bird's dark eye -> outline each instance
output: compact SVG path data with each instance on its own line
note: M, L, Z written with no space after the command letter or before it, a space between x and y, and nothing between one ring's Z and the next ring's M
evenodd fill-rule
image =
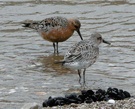
M101 40L103 38L99 37L98 36L97 40Z

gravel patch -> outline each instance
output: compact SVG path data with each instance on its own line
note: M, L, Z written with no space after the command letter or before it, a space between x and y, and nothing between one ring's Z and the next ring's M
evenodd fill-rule
M109 103L105 101L95 102L93 102L89 104L85 103L79 104L75 104L73 103L69 105L59 106L49 107L41 108L44 109L135 109L135 98L129 98L131 99L119 100L115 100L115 103L113 104Z

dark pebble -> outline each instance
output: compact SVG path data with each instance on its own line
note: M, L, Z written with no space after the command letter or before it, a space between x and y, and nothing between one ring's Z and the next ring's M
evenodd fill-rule
M82 95L78 95L78 98L82 101L80 102L84 102L85 101L85 97Z
M113 88L113 92L114 90L117 94L118 93L118 89L117 88Z
M99 93L104 95L106 92L105 90L99 89L96 91L96 94L100 94Z
M45 100L42 105L43 107L47 107L48 105L47 101L48 103L48 100Z
M86 90L82 90L81 93L84 97L87 96L87 91Z
M92 95L91 98L95 103L97 100L97 99L96 95Z
M112 92L112 88L110 86L107 90L107 93L111 93Z
M108 101L110 98L108 94L107 93L104 97L104 101Z
M90 90L89 89L86 93L88 94L86 95L90 95L89 96L94 94L94 91Z
M124 94L126 98L127 98L131 97L130 93L126 91L124 91Z
M49 101L46 102L46 105L51 107L54 106L55 106L55 99L51 98L47 100Z
M82 101L82 100L78 94L74 93L67 95L65 95L65 99L66 98L72 103L81 103Z
M65 104L64 100L56 100L55 102L55 106L59 105L60 106L64 105Z
M90 103L94 102L90 97L88 100L87 98L85 102L87 103Z
M72 93L72 94L65 95L65 98L72 99L73 99L77 98L77 94L76 93Z
M118 93L113 90L109 93L110 97L115 98L117 98L118 94Z
M123 99L131 97L130 93L126 91L124 91L121 89L113 88L109 87L107 90L107 91L100 89L99 89L95 92L92 90L83 90L82 89L81 94L78 94L74 93L65 95L65 97L56 97L52 98L51 96L46 100L44 101L42 105L44 106L42 107L48 107L48 106L50 107L60 105L60 106L69 104L74 103L78 104L86 102L84 103L90 103L98 101L108 101L110 99L119 100L123 100Z

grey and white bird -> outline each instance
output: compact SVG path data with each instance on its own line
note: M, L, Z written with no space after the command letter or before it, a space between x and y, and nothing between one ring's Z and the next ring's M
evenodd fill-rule
M106 41L102 38L101 34L100 34L96 32L92 34L91 34L90 38L85 40L83 40L70 47L66 53L63 60L56 63L62 63L63 66L67 68L78 70L79 80L79 84L81 80L81 70L84 69L83 72L83 84L85 84L85 74L86 68L87 68L94 64L96 61L99 55L99 46L102 42L108 44L110 44L110 42Z

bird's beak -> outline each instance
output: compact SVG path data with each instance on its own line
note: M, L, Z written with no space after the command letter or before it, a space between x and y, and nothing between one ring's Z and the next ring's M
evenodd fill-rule
M83 39L79 29L77 30L76 30L79 35L81 39L82 41Z
M107 41L106 42L103 38L103 43L105 43L111 45L111 43Z

